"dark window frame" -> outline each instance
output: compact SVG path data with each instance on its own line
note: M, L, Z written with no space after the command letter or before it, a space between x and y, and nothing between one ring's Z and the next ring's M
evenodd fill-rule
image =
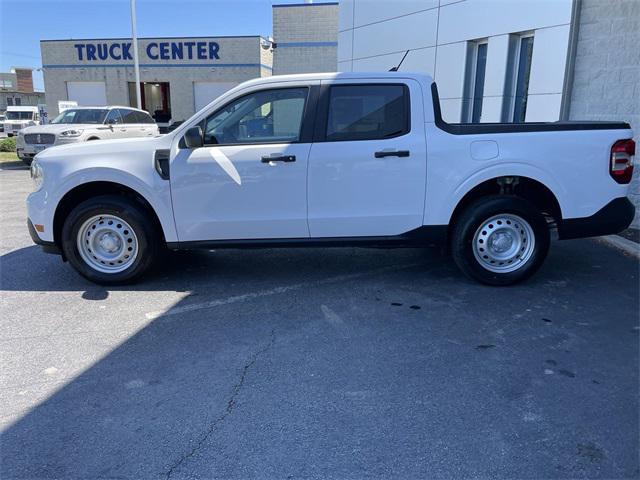
M315 129L314 134L313 142L316 143L352 142L357 141L382 141L397 138L411 133L412 129L411 116L411 96L409 84L402 82L365 82L334 82L323 84L321 89L315 124L322 127ZM402 87L405 106L405 129L400 133L391 137L359 139L355 138L349 139L327 139L327 131L329 116L329 110L330 92L332 87L363 87L366 86L389 86Z
M277 86L269 88L258 89L236 97L232 99L206 116L196 126L201 127L204 142L206 124L210 118L228 107L232 104L248 96L269 91L299 89L308 89L302 116L299 139L294 141L269 141L229 143L211 144L203 143L203 147L243 146L283 144L285 145L311 143L313 138L314 120L319 94L319 85L307 84L302 85L295 85Z

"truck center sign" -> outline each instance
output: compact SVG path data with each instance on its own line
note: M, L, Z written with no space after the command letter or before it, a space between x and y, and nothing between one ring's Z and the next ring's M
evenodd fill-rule
M152 41L146 45L145 51L147 56L150 60L220 60L219 52L220 48L219 43L212 41L162 41L158 42ZM133 60L132 49L132 42L115 42L113 43L77 43L73 45L76 51L77 61Z

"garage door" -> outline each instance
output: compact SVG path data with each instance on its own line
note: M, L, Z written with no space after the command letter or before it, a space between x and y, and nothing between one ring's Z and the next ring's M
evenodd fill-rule
M102 106L107 105L105 82L67 82L67 90L68 100L76 101L79 106Z
M195 110L198 111L219 96L237 85L239 83L211 82L194 82L194 96Z

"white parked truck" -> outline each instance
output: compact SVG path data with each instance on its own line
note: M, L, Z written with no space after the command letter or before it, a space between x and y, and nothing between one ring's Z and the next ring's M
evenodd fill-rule
M18 133L16 144L17 155L25 164L30 164L34 156L45 149L54 146L96 140L123 138L155 136L159 134L158 126L146 111L127 107L111 106L109 107L74 107L65 110L61 113L48 124L25 128Z
M63 255L84 277L101 284L129 282L143 274L163 255L163 249L284 247L291 246L421 246L438 240L449 245L455 262L467 276L491 285L513 284L534 274L548 253L552 229L563 239L611 234L625 229L633 219L634 208L627 198L636 148L627 122L587 122L448 124L442 119L436 86L427 75L396 73L311 74L262 78L243 83L219 97L171 133L153 138L124 139L57 147L38 153L30 169L35 188L28 198L28 226L34 242Z
M37 125L39 121L38 107L26 106L8 106L5 113L5 118L3 121L3 131L10 137L18 134L21 130L30 126Z

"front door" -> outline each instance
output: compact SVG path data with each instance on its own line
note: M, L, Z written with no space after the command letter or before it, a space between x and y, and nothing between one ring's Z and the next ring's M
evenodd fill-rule
M180 241L235 240L248 240L278 238L308 238L306 184L308 157L311 145L307 118L312 118L309 105L310 86L263 89L241 96L210 115L200 123L204 134L204 146L193 150L180 147L171 164L171 185L175 219Z
M324 86L319 108L323 118L316 123L320 129L310 152L308 182L308 218L311 238L334 237L372 237L401 235L422 226L424 210L426 177L426 143L421 90L418 82L406 80L375 83L331 82Z

